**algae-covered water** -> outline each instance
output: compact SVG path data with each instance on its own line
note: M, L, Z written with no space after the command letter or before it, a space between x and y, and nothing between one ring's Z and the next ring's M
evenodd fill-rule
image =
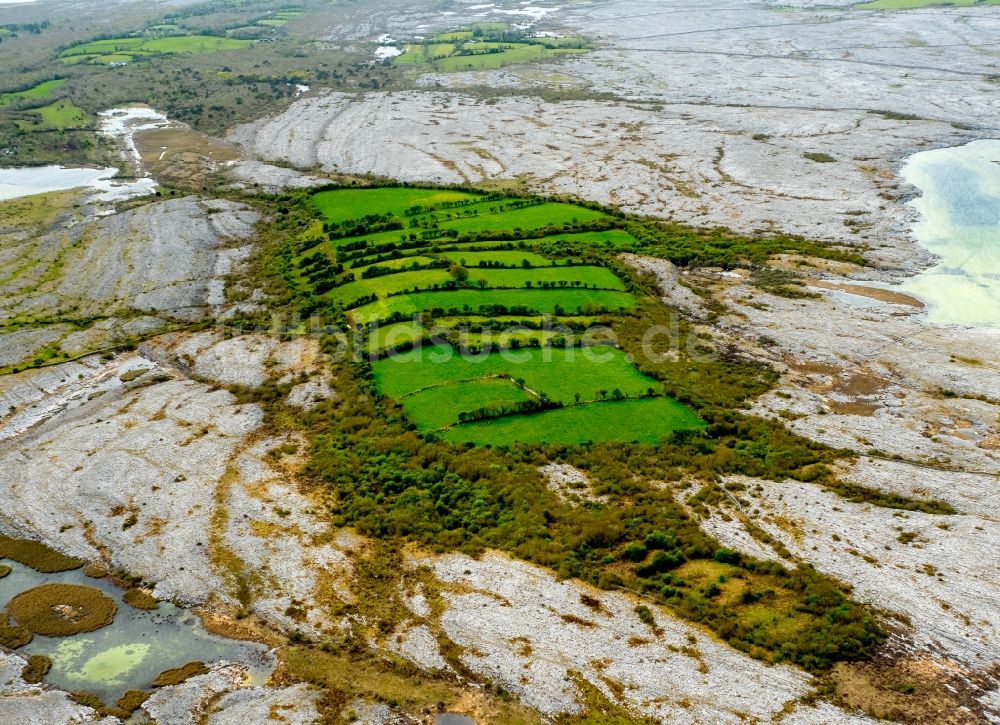
M937 264L904 283L900 290L921 298L928 305L928 319L935 322L985 327L1000 327L1000 140L980 140L959 147L939 149L919 153L910 157L902 171L903 178L920 189L922 195L911 203L921 215L912 232L919 242L939 258Z
M274 660L263 644L225 639L212 635L203 629L198 618L185 609L161 602L156 610L149 611L134 609L122 601L122 590L107 581L89 578L80 570L45 575L13 561L4 561L13 571L0 580L0 608L17 594L40 584L57 583L82 584L97 587L117 602L118 610L112 624L96 631L65 637L44 637L36 635L30 643L15 651L23 657L35 654L46 655L52 659L52 668L45 681L63 690L92 692L111 704L128 689L148 689L159 672L195 661L210 663L219 659L249 665L252 679L261 683L274 667Z

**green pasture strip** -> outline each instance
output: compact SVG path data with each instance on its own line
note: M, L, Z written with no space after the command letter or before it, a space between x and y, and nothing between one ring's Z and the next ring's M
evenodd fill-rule
M464 265L472 272L480 263L487 262L498 263L505 266L512 267L522 266L525 261L530 265L536 267L550 266L555 260L528 251L514 251L494 250L492 251L450 251L439 253L442 258Z
M355 324L365 324L379 320L385 320L395 313L410 315L439 308L447 315L477 313L482 306L499 305L506 307L525 307L529 314L558 314L557 308L570 315L580 314L589 315L635 309L636 299L628 293L616 291L575 289L513 290L461 290L422 292L385 298L359 307L350 313Z
M676 400L659 397L645 399L575 405L533 414L510 416L456 425L439 433L444 440L455 443L471 442L481 445L508 446L517 443L562 444L580 444L589 442L628 441L656 444L673 432L680 430L700 430L703 426L702 421L691 411Z
M536 287L544 283L553 284L570 283L564 286L547 289L573 290L585 287L621 291L625 289L624 284L615 274L606 268L587 266L563 266L522 269L490 268L475 268L469 271L468 285L473 288L482 280L484 289L525 288L529 281ZM325 297L347 303L373 293L381 298L400 293L419 287L424 291L435 285L441 286L456 281L448 269L422 269L424 270L403 271L348 283L332 289ZM574 287L572 283L579 283L580 287Z
M337 223L376 214L393 214L403 218L406 210L415 206L433 206L441 203L469 201L480 198L480 195L443 189L424 189L404 187L388 187L364 189L337 189L319 192L311 197L313 205L323 216L326 221Z

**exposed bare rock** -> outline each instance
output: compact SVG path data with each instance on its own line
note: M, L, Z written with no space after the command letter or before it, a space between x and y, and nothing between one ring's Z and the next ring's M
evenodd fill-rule
M287 725L311 725L320 717L315 705L320 693L303 684L280 689L257 687L238 690L226 694L218 701L207 721L209 725L246 725L274 720Z
M737 116L730 109L678 104L667 107L590 101L549 102L539 97L505 97L485 102L467 94L428 92L369 93L361 98L344 94L320 94L299 100L280 116L237 129L232 138L257 157L333 172L374 174L414 181L473 183L501 179L524 180L536 191L571 194L637 212L704 224L717 224L748 232L766 228L857 243L874 233L892 234L893 247L878 246L874 254L887 262L907 269L926 256L901 231L907 212L900 207L888 207L879 196L892 178L892 164L932 136L945 140L962 137L950 125L937 122L898 122L857 110L741 108ZM819 164L804 156L831 143L836 138L836 162ZM862 213L869 233L858 235L842 223L846 214Z
M318 354L314 340L282 342L257 335L226 339L214 333L171 335L149 341L142 354L129 354L104 362L92 358L5 378L0 401L0 487L3 497L10 502L0 520L4 528L36 536L61 549L89 559L100 559L154 583L157 598L201 603L211 594L231 603L240 587L251 589L257 614L278 626L319 631L331 625L320 602L350 598L351 567L344 552L356 543L348 537L327 536L326 527L310 514L313 504L290 486L287 467L299 465L299 458L286 452L280 459L270 451L303 444L285 439L254 439L263 419L258 405L239 405L229 392L183 377L184 368L194 368L202 378L257 386L266 378L315 373ZM285 613L295 601L307 612L300 623Z
M764 514L758 522L797 555L854 586L856 595L888 610L904 613L912 624L916 642L930 651L940 651L973 667L988 667L996 658L995 644L1000 636L1000 614L994 604L1000 599L1000 566L990 553L1000 545L1000 523L980 516L937 516L848 503L809 484L787 482L765 487L759 504ZM784 521L794 522L791 527L780 525Z
M624 254L620 257L634 269L641 273L649 273L655 275L662 293L662 299L665 304L680 310L693 318L703 318L707 313L703 301L688 287L681 282L682 275L675 265L667 260L630 254Z
M21 672L27 663L22 657L0 651L0 722L22 725L70 725L78 723L101 723L105 725L117 725L121 722L116 718L100 718L92 708L81 705L71 700L67 693L48 689L43 686L26 683L21 677Z
M109 347L164 328L172 321L198 320L219 311L225 302L225 280L247 256L258 214L248 207L230 202L188 197L157 202L94 220L55 218L51 225L24 239L0 231L0 271L5 274L0 286L0 321L24 325L0 336L0 368L25 364L41 354L40 362L52 357L46 350L74 356ZM33 264L17 270L23 259L31 259ZM81 325L68 324L63 320L81 320Z
M580 711L579 692L569 672L576 671L613 701L620 701L642 714L672 722L738 722L746 717L768 719L808 691L808 676L789 667L764 665L712 639L661 609L655 614L660 633L653 633L633 612L636 601L619 593L598 592L572 581L560 581L542 569L490 553L479 560L456 554L414 562L429 565L437 578L456 589L442 594L447 606L439 623L449 638L465 649L462 663L513 692L545 715ZM833 722L871 722L828 707ZM599 601L599 607L589 606L580 599L585 594Z
M585 472L568 464L549 463L537 469L543 476L549 488L555 492L562 499L574 504L584 501L599 501L604 499L594 495L589 478Z
M411 661L418 666L429 671L451 669L441 654L439 644L430 629L425 625L404 625L390 635L385 642L385 647Z
M196 725L212 710L214 705L222 695L240 688L247 677L246 669L236 664L218 663L207 673L192 677L180 684L159 688L147 699L142 708L153 720L161 725Z
M251 160L243 160L233 164L227 169L227 173L233 178L237 180L233 187L248 189L258 189L265 193L279 193L287 189L295 189L316 187L330 182L317 176L307 175L297 170Z
M194 196L146 205L131 211L101 219L82 231L85 243L79 252L72 253L63 263L74 272L61 280L54 293L61 298L77 301L83 308L93 307L104 313L118 308L157 312L182 319L196 319L204 315L209 302L209 282L216 277L216 267L226 248L245 244L251 237L258 215L247 207L229 202L200 200ZM227 262L219 272L228 272Z

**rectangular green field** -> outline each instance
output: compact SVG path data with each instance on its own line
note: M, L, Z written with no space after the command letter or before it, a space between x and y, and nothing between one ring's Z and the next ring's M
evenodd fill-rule
M539 59L549 54L555 55L554 51L547 51L542 45L524 44L501 52L455 55L437 60L433 62L435 69L441 72L453 72L497 69L507 65L527 62Z
M91 120L89 115L66 98L48 105L33 109L29 112L39 115L39 122L25 121L18 121L19 127L30 130L45 129L65 130L89 127Z
M415 255L417 256L403 257L383 261L358 267L351 267L359 279L362 277L364 270L370 267L376 267L403 270L415 263L421 265L427 265L437 261L435 258L427 256Z
M460 264L470 268L470 272L481 263L486 262L498 263L510 267L523 266L523 262L527 261L529 265L536 267L550 266L553 260L531 252L498 250L499 251L457 251L441 252L441 257Z
M492 231L510 231L516 228L531 229L574 222L585 223L607 218L602 212L570 204L554 202L547 202L503 211L496 214L483 214L479 216L441 222L442 228L455 230L460 233Z
M376 214L392 214L402 217L406 209L416 206L431 206L447 202L471 201L480 197L475 194L439 189L422 189L399 187L389 187L370 189L338 189L320 192L312 196L312 203L327 221L337 223Z
M355 324L364 324L385 319L397 312L407 316L441 307L447 315L453 308L460 314L478 312L481 306L500 305L507 307L526 307L530 314L558 314L557 307L561 308L564 314L574 315L579 314L589 315L635 309L636 299L626 292L599 290L570 289L562 290L482 290L463 289L451 291L425 292L390 297L359 307L350 313Z
M480 280L485 281L481 288L525 288L529 280L536 287L543 283L558 284L564 282L570 283L561 290L580 289L572 286L572 282L578 282L581 286L599 289L624 290L624 283L612 272L606 268L587 266L549 266L529 269L479 268L469 270L469 286L477 286ZM419 287L425 291L435 284L440 285L455 281L448 269L425 269L423 270L405 271L366 279L360 279L335 288L324 297L346 303L371 294L383 297Z
M4 105L14 100L39 101L43 101L50 97L52 93L65 84L66 79L56 79L44 82L23 91L0 94L0 106Z
M509 379L486 379L460 383L453 386L430 388L406 397L401 401L404 409L421 431L436 430L458 422L460 413L495 404L513 403L531 400L531 396Z
M580 245L612 248L641 246L641 242L626 231L617 229L611 229L604 231L595 231L552 235L530 240L533 245L546 246L553 245L557 248L561 245Z
M371 353L380 353L389 348L395 348L433 336L440 340L444 340L453 326L435 320L433 325L427 326L411 321L402 322L379 327L371 331L367 343L367 350ZM512 340L520 340L522 347L528 347L530 339L534 339L542 343L558 334L563 334L558 330L541 330L520 326L515 321L496 331L489 330L480 332L458 331L464 345L480 348L487 343L497 343L508 346Z
M463 355L447 345L432 345L380 360L373 365L373 374L381 392L397 399L429 387L451 386L464 381L495 377L505 374L523 380L526 387L537 394L546 393L551 400L573 403L578 393L584 401L601 400L601 390L607 398L617 389L627 398L648 394L650 387L656 392L659 384L641 373L621 350L610 347L575 349L536 348L483 355Z
M667 398L646 399L576 405L529 415L506 417L457 425L444 430L440 435L443 439L455 443L471 442L481 445L507 446L517 443L547 443L580 444L589 442L626 441L655 444L675 430L699 430L704 424L694 413L677 401Z

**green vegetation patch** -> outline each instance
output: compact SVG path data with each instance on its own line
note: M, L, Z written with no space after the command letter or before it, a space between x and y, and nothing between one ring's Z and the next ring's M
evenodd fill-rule
M625 397L638 397L648 394L652 381L637 370L622 351L614 348L553 348L510 351L504 354L464 355L447 346L424 347L382 359L373 364L374 379L382 392L397 399L428 387L454 384L475 379L505 377L522 381L523 386L539 394L545 393L551 400L567 403L575 402L578 394L583 401L595 401L609 398L615 388Z
M47 100L66 83L66 79L55 79L40 83L25 90L5 93L0 93L0 107L16 101L35 102L42 102Z
M511 314L596 315L606 312L617 312L633 309L636 303L635 298L627 292L576 289L564 290L528 289L506 290L457 289L452 291L426 292L389 297L351 310L350 317L357 324L367 324L378 321L394 321L407 318L417 313L429 311L436 315L489 314Z
M162 672L153 680L152 685L155 687L160 687L178 685L191 678L209 672L209 668L201 661L194 661L177 668L168 669Z
M679 430L697 430L703 427L703 422L689 409L675 400L662 397L574 405L540 413L518 417L506 417L476 422L450 428L441 434L443 439L455 443L473 442L479 445L510 446L516 444L541 444L552 443L581 444L594 442L625 441L654 444Z
M245 48L253 44L253 40L232 38L210 35L172 35L161 37L130 36L98 40L74 45L60 53L59 57L64 63L71 64L83 62L102 65L126 63L164 54L204 54Z
M28 113L34 117L30 120L18 120L18 127L25 131L42 130L68 130L88 128L92 125L92 116L68 99L63 99L47 105L31 109Z
M589 42L583 38L575 36L534 35L505 23L482 23L468 28L441 33L425 40L411 42L405 45L403 54L393 59L393 64L401 66L429 66L439 72L452 72L496 69L510 64L557 58L562 55L585 53L591 49Z
M7 604L7 611L19 625L35 634L52 637L62 637L95 630L111 624L117 611L117 605L98 588L82 585L52 583L32 588L13 597Z
M33 540L14 538L0 535L0 558L9 559L20 563L42 573L52 573L77 569L83 566L83 560L67 556L50 548L39 542Z

